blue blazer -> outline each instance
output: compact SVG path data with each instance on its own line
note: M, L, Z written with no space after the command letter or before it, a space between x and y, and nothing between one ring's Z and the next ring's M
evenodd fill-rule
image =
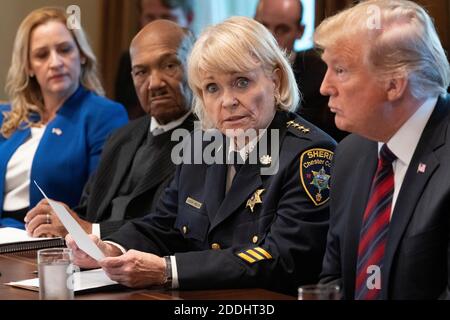
M91 92L80 85L76 92L68 99L58 111L56 116L47 126L33 159L30 180L30 208L34 207L43 197L35 186L33 180L37 182L50 198L63 202L71 207L78 204L83 188L89 176L97 166L104 143L108 136L115 130L128 122L127 114L123 106ZM30 128L16 130L10 138L6 139L0 135L0 196L0 226L17 226L17 222L7 218L1 219L3 211L3 198L7 165L10 159L19 146L24 143L31 133ZM3 123L3 112L11 110L11 105L0 105L0 122ZM31 120L38 120L39 116L33 115Z

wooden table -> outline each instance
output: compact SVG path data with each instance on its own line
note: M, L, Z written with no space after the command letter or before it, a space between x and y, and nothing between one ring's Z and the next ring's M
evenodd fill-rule
M204 290L187 291L156 289L133 290L129 289L104 291L100 292L76 295L74 299L81 300L184 300L295 300L295 297L290 296L262 289L253 289ZM24 280L38 276L33 272L37 270L36 255L36 251L30 251L11 254L0 254L0 300L36 300L40 298L38 292L8 286L3 283Z

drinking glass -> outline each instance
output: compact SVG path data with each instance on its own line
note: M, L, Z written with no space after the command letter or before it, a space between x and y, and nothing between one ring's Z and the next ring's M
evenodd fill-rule
M50 249L38 250L38 263L39 285L39 295L41 300L69 300L74 299L74 281L73 272L74 274L73 258L71 249L65 248L54 248Z

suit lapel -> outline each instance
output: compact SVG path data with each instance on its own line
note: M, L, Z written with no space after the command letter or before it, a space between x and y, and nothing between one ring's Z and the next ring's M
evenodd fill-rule
M448 107L441 98L440 98L422 134L404 178L396 203L390 224L384 263L385 273L387 276L383 278L382 288L388 288L390 273L397 248L412 216L423 191L427 183L439 166L439 160L434 151L446 143L445 138L447 133L448 121ZM418 167L421 163L425 164L426 168L425 172L418 172ZM383 290L383 294L382 298L388 298L387 294L388 290Z
M373 177L375 173L378 160L378 152L377 143L372 141L366 141L365 145L361 147L360 152L361 156L354 170L354 180L352 184L353 191L350 203L344 207L355 214L348 215L347 228L344 247L348 249L343 254L345 255L344 260L350 263L342 267L347 269L342 272L347 275L345 286L351 290L351 297L354 293L355 281L356 273L357 255L360 236L360 231L364 213L368 200Z
M227 166L222 164L212 164L207 167L205 182L205 189L208 193L208 196L204 199L206 206L206 208L210 221L213 221L220 207L225 196L225 192L227 172Z
M127 142L116 144L110 152L112 158L118 157L115 168L116 171L112 173L108 168L101 170L102 176L98 176L98 182L92 193L92 199L103 199L101 203L98 206L98 210L94 210L96 206L93 206L93 213L98 215L98 220L100 220L106 209L116 194L118 189L121 185L125 176L128 174L133 160L137 150L146 136L149 128L149 117L145 117L147 118L141 122L127 134L131 136L129 140L120 140ZM101 162L106 164L106 167L109 167L109 159L104 158ZM109 188L106 196L102 197L103 188ZM97 186L103 186L100 188Z
M210 221L213 221L225 197L228 168L226 157L228 153L229 142L225 136L221 134L222 140L226 143L222 143L217 149L213 150L214 154L216 161L213 163L206 166L205 183L204 189L207 190L208 195L204 200L206 206L206 210ZM204 143L203 150L210 144L208 143Z
M189 116L182 124L168 132L164 133L160 136L152 137L155 139L152 152L156 153L157 157L153 158L153 162L147 167L143 177L136 187L133 193L133 199L150 189L160 184L162 181L175 172L175 166L171 158L171 152L177 141L171 141L171 136L174 130L182 128L191 131L193 128L193 123L194 119L193 116Z
M160 147L162 148L155 148L154 151L157 155L149 165L146 169L142 179L140 181L133 193L133 197L136 197L157 185L169 175L174 172L175 169L172 163L171 158L172 144L168 143L170 141L165 141L168 142Z
M257 165L253 165L245 164L236 176L217 213L211 225L210 231L214 229L219 224L226 219L243 204L247 201L253 193L258 187L262 186L262 182L260 174L260 167Z

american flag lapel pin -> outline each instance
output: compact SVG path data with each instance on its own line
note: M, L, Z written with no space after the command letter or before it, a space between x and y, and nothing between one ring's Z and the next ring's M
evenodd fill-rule
M56 134L58 136L62 135L62 130L59 128L52 128L52 134Z
M426 164L423 163L419 163L417 170L417 173L425 173L426 168Z

